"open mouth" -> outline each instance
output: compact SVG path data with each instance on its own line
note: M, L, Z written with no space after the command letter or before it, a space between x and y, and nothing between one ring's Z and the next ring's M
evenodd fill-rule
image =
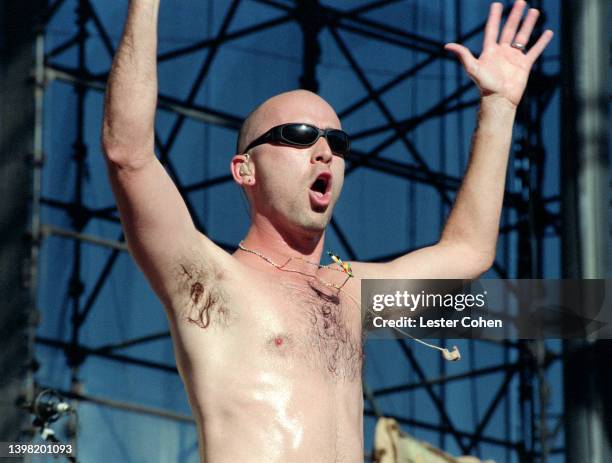
M331 201L331 196L332 176L330 172L324 172L317 176L317 177L311 185L309 191L311 204L315 210L322 212L326 210Z
M319 193L324 194L327 188L327 181L321 178L320 178L315 181L311 187L312 190Z
M310 190L323 196L331 190L331 174L327 173L328 172L323 172L317 177L311 186Z

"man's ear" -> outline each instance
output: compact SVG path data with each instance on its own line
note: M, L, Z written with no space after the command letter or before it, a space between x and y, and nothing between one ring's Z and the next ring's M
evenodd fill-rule
M236 155L232 158L230 167L234 180L239 184L245 186L253 186L255 183L255 171L253 163L250 161L250 157L248 153L244 154L240 154Z

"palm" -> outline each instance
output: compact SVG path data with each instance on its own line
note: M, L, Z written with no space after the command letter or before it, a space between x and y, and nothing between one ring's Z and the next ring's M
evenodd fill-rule
M507 45L500 45L483 52L477 61L478 65L471 76L479 87L483 95L487 95L496 94L507 99L517 106L524 91L531 66L522 52Z
M483 96L493 95L504 98L514 105L518 105L524 92L532 65L542 52L552 37L552 31L546 31L525 55L522 50L512 47L512 43L527 44L536 21L539 14L538 10L530 9L518 33L516 32L525 7L525 1L517 0L501 33L499 40L497 40L503 6L498 3L492 4L488 20L486 26L482 53L477 60L466 47L458 44L447 44L446 48L459 56L467 72L478 86Z

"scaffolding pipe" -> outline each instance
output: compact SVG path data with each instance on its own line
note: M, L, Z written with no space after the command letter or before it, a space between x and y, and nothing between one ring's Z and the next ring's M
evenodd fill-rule
M608 271L607 261L609 225L608 220L609 195L608 164L608 68L609 64L608 11L608 0L569 0L563 3L562 64L562 129L561 133L562 159L562 236L563 270L565 278L605 278ZM565 420L567 463L602 463L612 461L611 436L605 426L610 423L609 411L612 401L603 386L610 383L610 370L602 367L609 362L610 342L590 339L565 342L566 360L564 367Z

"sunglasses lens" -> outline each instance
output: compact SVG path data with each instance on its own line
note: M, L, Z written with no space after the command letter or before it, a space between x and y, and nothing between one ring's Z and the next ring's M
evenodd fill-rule
M284 127L282 134L285 139L290 142L299 145L308 145L313 144L316 140L318 136L318 132L315 128L305 124L293 124Z
M347 135L345 132L337 130L332 130L327 132L327 139L330 147L333 152L340 154L346 154L349 149L349 140Z
M315 143L319 136L319 131L316 127L305 124L290 124L282 127L282 137L284 141L297 146L309 146ZM344 132L340 130L326 130L326 136L329 146L334 153L342 155L346 154L349 150L349 142L348 135Z

